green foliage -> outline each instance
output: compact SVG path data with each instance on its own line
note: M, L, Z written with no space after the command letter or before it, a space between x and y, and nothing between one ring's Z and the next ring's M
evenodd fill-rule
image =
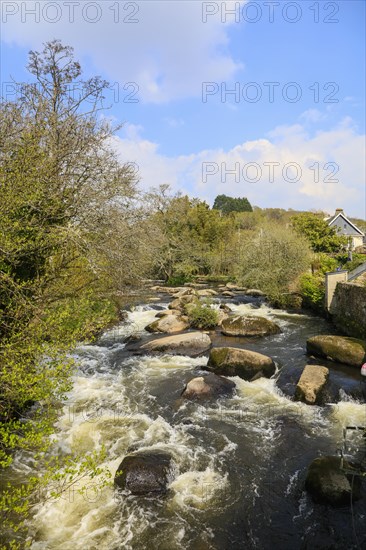
M186 312L188 315L191 326L198 329L212 329L217 325L218 321L218 312L211 307L211 300L207 300L194 304L188 304Z
M186 283L191 282L193 278L184 274L180 274L180 275L171 276L166 282L167 285L172 287L177 286L177 287L182 286Z
M223 194L216 197L214 202L213 209L218 210L224 215L228 214L232 212L252 212L253 208L246 197L239 198L235 198L227 196Z
M338 252L347 245L347 238L337 235L336 229L329 227L327 222L317 215L305 212L291 218L292 225L297 233L305 237L309 242L313 251L317 252L334 253Z
M57 341L60 345L64 340L68 347L71 342L76 342L82 340L91 340L104 328L117 320L118 316L118 311L115 303L108 298L98 297L89 292L86 292L79 296L75 296L50 304L45 311L42 323L42 334L45 340Z
M42 471L42 476L37 477L33 476L29 477L26 484L15 486L9 482L3 487L0 497L0 508L2 515L3 536L6 543L2 545L0 540L0 548L5 550L9 548L22 549L31 547L31 540L26 540L27 532L26 519L30 517L37 503L60 499L75 499L75 493L83 495L87 498L95 498L104 487L111 485L112 474L107 467L100 466L106 459L106 451L103 445L101 449L87 454L79 454L56 456L48 449L44 448L43 452L38 455L38 464Z
M17 451L36 453L44 474L42 479L29 479L18 485L4 486L0 501L0 520L6 531L6 545L11 548L24 547L24 520L31 509L35 490L53 475L69 484L84 474L100 475L96 462L92 457L70 457L55 464L48 450L57 414L56 409L71 387L71 378L75 365L69 353L78 340L91 339L106 325L117 319L117 306L110 296L115 294L126 284L143 276L145 252L141 243L141 207L137 205L136 179L130 165L122 165L109 145L115 130L99 115L104 89L108 84L98 78L82 81L80 64L73 60L72 49L54 41L46 45L42 53L31 52L28 69L36 81L21 87L23 94L13 102L0 102L0 185L1 189L0 218L0 467L4 469L4 478ZM80 91L80 97L68 93L71 89Z
M316 311L320 311L323 309L325 296L325 282L324 275L321 273L314 275L310 273L304 273L300 278L300 290L304 300L303 304L307 307Z
M224 239L227 227L227 220L220 219L220 213L215 210L211 210L205 202L185 196L167 196L168 189L163 186L150 194L151 208L153 214L146 223L150 239L150 244L154 251L152 275L156 277L168 280L172 277L183 277L188 279L197 274L209 274L212 270L212 258L217 256L217 250Z
M341 263L338 255L336 258L335 258L324 253L320 253L315 255L314 255L311 266L313 273L317 272L324 275L325 273L335 271L337 267L339 267Z
M310 253L305 240L295 234L291 229L272 222L266 225L260 232L248 239L244 237L238 251L240 262L237 269L237 280L244 286L258 288L266 293L271 302L278 306L285 307L289 304L289 295L298 290L298 277L308 267L310 260Z
M353 257L351 261L348 261L348 257L346 262L345 263L343 268L349 270L347 271L351 271L355 269L366 261L366 255L353 253Z
M231 281L232 279L227 275L207 275L202 277L202 279L207 283L214 283L221 284L225 284Z

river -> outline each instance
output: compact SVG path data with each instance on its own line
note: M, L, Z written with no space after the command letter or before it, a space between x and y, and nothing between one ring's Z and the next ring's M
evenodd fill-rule
M166 307L166 298L162 301L138 306L128 314L127 321L108 331L93 345L80 346L75 352L80 366L74 378L74 385L57 424L54 447L58 453L98 451L105 444L108 457L104 465L114 474L126 452L138 449L166 449L175 457L176 473L165 498L138 497L116 492L111 485L95 491L95 480L83 480L88 489L81 495L75 486L59 499L51 499L38 505L31 527L33 535L32 550L144 550L339 549L366 548L366 499L338 509L314 503L303 488L307 467L314 458L322 454L336 454L343 443L343 427L350 425L365 426L365 404L343 392L341 401L320 407L295 402L283 393L275 381L281 372L281 387L290 393L307 360L304 347L308 336L334 331L323 318L304 314L293 314L273 309L255 299L250 303L228 303L235 312L262 315L279 323L283 333L271 337L251 339L223 337L218 331L211 334L214 345L234 345L258 351L273 357L279 367L274 379L262 378L250 383L234 376L237 387L235 395L209 404L181 401L180 395L184 386L207 362L207 357L194 358L174 356L149 357L132 355L126 351L126 337L136 333L144 338L152 338L143 328L154 320L158 309ZM362 383L358 371L333 364L334 377L354 387ZM26 465L18 463L18 467L26 472Z

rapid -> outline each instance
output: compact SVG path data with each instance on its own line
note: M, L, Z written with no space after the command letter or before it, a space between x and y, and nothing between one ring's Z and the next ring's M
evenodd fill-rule
M59 498L39 503L31 522L32 550L185 550L361 548L366 540L366 504L364 499L351 506L336 509L313 503L303 486L308 464L320 454L336 454L343 445L343 428L350 425L365 426L365 403L344 391L339 402L314 407L294 401L283 390L291 387L306 363L305 344L307 337L332 330L325 320L315 316L272 309L261 301L227 303L234 312L260 315L276 321L281 326L282 334L257 339L223 337L219 332L209 333L215 346L232 345L251 349L272 356L278 367L273 379L261 378L251 383L234 376L237 387L235 396L206 404L182 400L180 395L185 385L207 362L207 357L194 358L170 355L149 357L133 355L126 350L126 341L134 335L151 338L143 328L155 319L157 311L167 306L163 298L161 302L137 306L119 326L105 332L94 345L80 345L74 352L79 364L73 386L57 423L53 447L59 453L88 452L106 447L107 458L102 467L108 468L113 475L125 455L136 449L158 449L170 451L174 458L176 469L166 498L138 497L115 491L112 484L99 490L94 479L83 480L84 491L80 493L78 483ZM334 365L342 380L362 384L355 374L340 366ZM33 464L20 457L15 466L24 474L31 470Z

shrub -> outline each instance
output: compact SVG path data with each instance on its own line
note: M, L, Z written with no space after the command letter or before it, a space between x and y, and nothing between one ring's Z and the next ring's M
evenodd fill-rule
M309 273L304 273L300 278L300 290L302 295L304 299L304 305L309 307L317 311L321 310L323 307L325 295L325 283L323 275L313 275Z
M351 271L358 267L359 265L363 264L366 260L366 259L365 255L361 254L353 254L353 258L352 261L349 261L345 264L344 269Z
M342 257L343 256L339 255L335 258L331 257L324 253L320 253L315 255L312 263L312 268L313 272L317 271L323 274L337 270L335 269L343 264Z
M188 303L189 307L186 312L188 315L191 326L198 329L209 329L213 328L217 325L218 321L218 313L216 310L212 309L210 301L206 300L208 301L203 302L199 302L193 305Z
M241 285L251 288L258 288L264 292L272 303L276 303L280 307L286 307L288 294L296 292L298 278L304 270L308 268L310 259L310 252L305 240L295 234L292 230L275 223L271 223L262 227L260 233L243 242L240 251L240 261L236 275L236 279Z
M192 281L192 277L183 274L179 274L179 275L172 276L168 279L166 284L173 287L176 286L183 286L184 284Z

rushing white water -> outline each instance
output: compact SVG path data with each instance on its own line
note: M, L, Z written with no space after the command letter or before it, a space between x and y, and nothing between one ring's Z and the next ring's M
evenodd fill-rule
M274 380L262 378L251 383L234 376L237 388L235 396L205 405L180 400L180 392L188 379L194 376L194 369L206 365L207 359L172 356L151 357L143 356L119 358L125 346L122 339L135 333L144 334L144 327L155 319L156 310L141 306L128 315L127 322L105 333L98 345L82 346L75 351L81 365L58 423L54 443L55 453L87 453L106 447L108 459L101 466L109 470L113 477L125 454L134 449L163 449L172 454L176 468L167 497L162 499L138 498L123 492L117 493L111 485L99 489L96 479L85 479L72 487L60 498L40 503L33 519L34 540L32 550L98 550L159 548L169 550L189 548L199 526L199 541L209 549L214 537L214 525L207 518L218 517L241 500L245 485L251 507L256 506L263 494L263 484L280 446L287 445L282 459L286 462L291 444L282 437L288 421L302 432L305 441L303 449L314 438L323 438L337 446L344 425L365 423L365 407L355 401L346 400L328 408L312 407L290 400L277 387ZM300 469L295 469L284 478L283 495L295 495ZM274 312L265 305L258 309L231 304L233 311L275 318ZM305 497L298 503L299 517L311 517L311 509ZM231 479L238 479L244 464L248 473L239 484ZM280 323L284 329L292 320L284 316ZM251 534L253 547L261 547L255 536ZM149 546L150 533L154 533L154 544ZM83 485L84 493L77 492Z

